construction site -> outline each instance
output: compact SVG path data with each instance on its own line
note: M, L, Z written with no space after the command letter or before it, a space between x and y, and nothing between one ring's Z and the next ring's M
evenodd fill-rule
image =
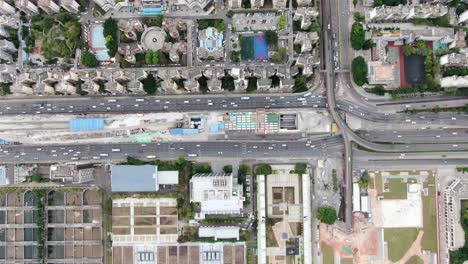
M353 226L352 231L348 232L338 226L330 226L321 223L319 229L321 255L324 264L343 263L347 264L354 263L373 263L377 264L398 263L437 263L438 249L436 198L435 171L374 171L368 172L371 179L367 187L359 186L356 182L353 189Z
M319 111L284 111L278 112L259 109L254 112L231 112L155 113L149 114L93 115L82 116L70 115L57 115L52 118L46 115L33 116L29 115L6 117L0 121L0 138L3 144L8 144L15 142L22 144L86 143L135 142L141 143L175 141L235 139L239 137L249 136L253 137L274 135L279 136L286 135L293 135L297 138L302 137L306 134L317 135L331 133L331 120L327 112Z

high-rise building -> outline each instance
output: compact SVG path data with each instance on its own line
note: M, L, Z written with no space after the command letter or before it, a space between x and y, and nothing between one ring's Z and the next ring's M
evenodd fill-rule
M1 15L0 18L0 25L10 28L17 29L19 28L19 20L16 18L12 16L5 15Z
M60 0L60 6L66 10L71 13L78 13L80 5L74 0Z
M27 0L15 0L15 6L20 10L26 13L26 14L30 14L30 15L39 13L39 9L38 8L35 4L34 2Z
M40 8L49 15L51 15L60 11L60 6L56 4L53 0L39 0L37 3L39 7Z
M113 0L94 0L94 2L98 5L106 12L112 8L115 5L115 1Z
M0 0L0 14L5 15L10 15L14 13L15 11L15 9L11 4L4 0Z
M14 44L10 41L3 39L4 40L0 40L0 49L7 52L16 52L17 50L17 49Z

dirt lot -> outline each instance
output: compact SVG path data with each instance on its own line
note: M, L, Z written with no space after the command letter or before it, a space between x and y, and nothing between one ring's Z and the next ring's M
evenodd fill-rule
M381 176L381 172L371 172L371 188L368 189L369 198L371 202L371 209L372 217L370 222L362 213L358 212L353 214L354 220L353 233L347 233L337 228L324 225L320 225L320 240L330 246L335 254L338 254L342 260L346 259L346 263L373 263L384 264L393 263L404 264L411 260L417 263L429 263L429 255L423 255L423 250L432 250L437 247L436 225L435 196L434 175L432 171L409 171L405 172L385 172L388 177L384 185ZM378 195L384 196L384 199L403 199L407 197L407 182L418 183L428 190L429 195L425 196L424 192L421 192L423 203L423 208L424 228L391 228L381 229L376 226L381 226L379 215L380 210L381 212L380 204L377 200ZM382 255L383 259L376 259L379 245L384 248ZM343 246L350 248L353 254L345 252ZM328 249L321 249L325 256L324 250ZM382 238L380 232L384 233ZM402 174L402 178L397 177ZM352 257L353 262L349 262ZM375 256L370 259L369 256Z
M160 207L160 215L177 215L177 208L175 207Z

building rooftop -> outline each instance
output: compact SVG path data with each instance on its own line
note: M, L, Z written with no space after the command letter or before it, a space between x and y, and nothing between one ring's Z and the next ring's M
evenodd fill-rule
M212 226L214 227L202 226L204 227L199 227L198 232L198 236L201 237L214 237L215 240L220 239L239 239L239 235L240 227L236 226Z
M243 206L243 201L242 186L233 181L233 177L232 174L218 173L205 173L203 174L195 174L190 181L190 198L191 202L200 202L201 206L201 214L200 218L204 218L204 214L239 214Z
M135 166L137 165L112 165L111 180L112 192L153 192L159 190L159 185L173 185L178 184L178 171L165 171L159 172L157 166L149 165Z
M111 171L112 169L111 180L112 192L151 192L159 190L157 183L157 166L149 165L138 166L128 165L113 165Z

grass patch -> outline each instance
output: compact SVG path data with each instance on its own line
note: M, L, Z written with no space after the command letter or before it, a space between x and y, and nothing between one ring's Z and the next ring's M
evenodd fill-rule
M351 258L342 258L340 262L342 264L353 264L353 259Z
M323 242L321 243L322 253L322 261L323 259L322 263L325 264L334 264L334 251L332 247Z
M413 256L404 264L424 264L424 261L418 256Z
M417 237L418 233L419 232L417 228L391 228L389 229L384 229L384 237L387 242L388 246L388 257L390 261L395 262L399 261L404 255L408 250Z
M377 174L375 178L375 183L377 188L378 196L382 196L386 199L407 199L407 184L400 178L389 178L385 184L383 182L382 176L381 174ZM389 191L384 193L383 189L389 189Z
M423 184L424 188L428 188L428 196L422 195L423 209L423 228L424 234L422 240L422 246L423 250L432 251L430 252L437 253L437 212L436 208L437 204L436 199L435 176L430 176Z
M403 180L399 178L389 178L385 184L389 191L384 194L385 199L407 199L407 183L403 182Z
M273 225L271 225L267 224L266 227L267 236L266 239L267 243L267 247L278 247L278 243L275 238L273 229Z

